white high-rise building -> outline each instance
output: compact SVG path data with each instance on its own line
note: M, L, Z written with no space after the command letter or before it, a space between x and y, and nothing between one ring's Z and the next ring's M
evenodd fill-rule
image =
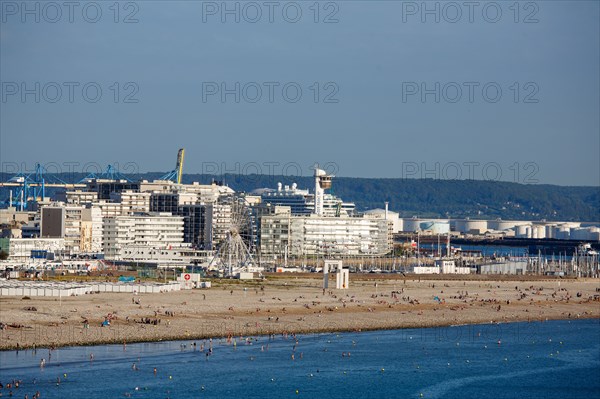
M392 222L384 219L380 219L360 217L330 217L314 215L304 216L292 215L288 207L276 207L273 214L261 216L260 244L261 256L268 258L272 256L280 256L287 253L293 256L311 255L336 256L378 256L386 254L392 249Z
M120 216L104 219L104 253L108 259L123 260L149 259L153 256L160 257L161 253L174 247L181 247L183 242L183 217L173 216L169 213L149 213L124 216Z

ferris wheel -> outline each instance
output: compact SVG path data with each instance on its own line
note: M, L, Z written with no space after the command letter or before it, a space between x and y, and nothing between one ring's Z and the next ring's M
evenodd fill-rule
M231 276L237 271L248 271L252 270L257 266L253 256L256 246L256 219L253 214L252 209L244 197L236 194L232 194L227 196L221 197L215 206L215 212L219 214L220 224L216 228L214 233L218 242L215 254L209 264L209 268L215 267Z

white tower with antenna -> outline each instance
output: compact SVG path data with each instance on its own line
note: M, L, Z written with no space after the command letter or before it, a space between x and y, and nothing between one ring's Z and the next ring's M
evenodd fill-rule
M324 190L331 188L332 181L333 175L328 175L324 170L320 169L316 163L314 172L315 182L314 207L314 212L316 215L323 216L324 198Z

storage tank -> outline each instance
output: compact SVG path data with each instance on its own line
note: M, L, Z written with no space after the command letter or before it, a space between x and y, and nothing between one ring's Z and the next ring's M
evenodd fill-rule
M530 226L528 225L520 225L515 227L515 233L516 237L521 238L528 238L528 235L530 230Z
M576 228L570 230L570 239L577 240L585 240L583 241L597 240L596 238L598 235L598 228Z
M412 232L419 231L419 224L423 221L420 219L415 218L412 218L408 219L403 219L403 231L408 232Z
M488 229L488 221L486 220L466 220L465 223L464 227L466 233L477 234L481 234L487 231Z
M563 225L561 225L556 232L556 238L559 239L569 239L570 237L570 228Z
M510 229L514 227L515 226L515 222L510 221L506 221L499 219L495 219L497 220L490 220L488 223L488 228L494 230L501 231Z
M546 225L545 228L546 232L545 233L546 238L555 238L555 235L556 225Z
M466 222L469 220L461 219L457 219L454 223L455 228L453 229L457 232L459 232L463 233L467 232L466 227Z
M428 231L432 234L447 234L450 230L450 224L447 222L443 222L432 220L428 221L424 221L418 224L421 231Z
M394 231L397 232L401 232L406 231L404 228L404 219L400 218L396 218L398 219L394 219Z
M543 225L535 225L533 226L532 227L532 238L537 239L542 239L546 237L545 232L545 226Z
M433 224L432 229L432 233L435 234L439 234L444 235L449 233L450 231L450 224L447 222L443 222L437 221Z

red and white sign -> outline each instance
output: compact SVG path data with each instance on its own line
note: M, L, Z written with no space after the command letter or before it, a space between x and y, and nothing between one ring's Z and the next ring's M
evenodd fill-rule
M185 273L184 278L186 281L190 280L191 277L190 274L186 274Z

